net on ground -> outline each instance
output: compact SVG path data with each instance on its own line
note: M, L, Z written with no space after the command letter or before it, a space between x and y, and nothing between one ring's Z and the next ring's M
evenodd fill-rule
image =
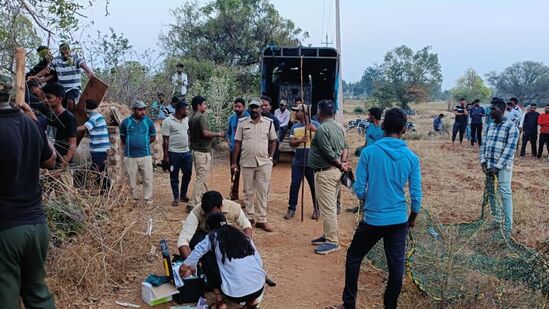
M417 288L434 300L446 303L472 303L488 297L501 301L502 306L510 295L520 299L520 305L535 308L547 305L549 290L549 242L537 249L530 248L514 241L504 223L504 215L501 199L497 191L497 179L487 177L480 218L473 222L445 225L440 224L430 214L428 210L422 211L422 217L411 232L407 245L406 273ZM370 252L367 257L376 266L383 270L387 269L383 245L380 241Z

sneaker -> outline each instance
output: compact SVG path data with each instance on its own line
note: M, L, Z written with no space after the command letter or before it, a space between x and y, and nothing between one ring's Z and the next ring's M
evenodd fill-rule
M319 212L320 211L316 210L312 213L311 218L313 220L317 220L319 217Z
M323 255L326 255L332 252L334 252L340 250L340 246L339 245L334 243L329 243L327 242L323 244L318 246L319 247L315 248L315 253Z
M293 218L295 215L295 211L293 210L288 210L288 211L284 217L284 219L288 220Z
M179 206L179 200L174 200L171 202L171 206L175 207Z
M321 236L315 239L311 240L311 244L314 245L322 245L326 243L326 239L323 234L323 236Z
M186 196L182 197L181 196L180 200L185 203L189 203L190 199Z

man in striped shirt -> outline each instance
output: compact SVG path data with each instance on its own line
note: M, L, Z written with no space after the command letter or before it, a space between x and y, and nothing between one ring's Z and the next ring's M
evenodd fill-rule
M480 151L480 161L483 171L490 177L497 177L498 181L498 191L501 196L502 205L505 215L505 230L508 235L511 234L513 215L512 194L511 185L513 162L519 135L518 129L516 125L505 117L506 103L500 98L493 98L491 102L490 111L490 115L493 120L488 126L485 137L485 142L481 144ZM500 217L501 209L493 209L496 220L501 221Z
M62 43L59 48L60 54L53 59L49 66L33 77L29 78L40 78L49 74L50 69L52 69L57 73L58 79L58 83L62 85L65 90L65 101L63 105L66 108L71 112L74 113L76 99L80 96L81 90L81 68L85 71L89 78L92 78L94 75L93 71L89 68L85 61L76 54L71 51L70 46L66 43Z
M110 148L111 144L110 144L107 125L104 116L98 112L97 108L99 104L96 100L88 99L85 102L88 115L89 118L87 122L77 128L77 132L80 133L87 130L89 133L89 141L90 152L94 170L99 173L105 172L106 168L107 152ZM110 181L106 176L103 180L100 176L97 181L102 182L102 193L107 192L110 186Z

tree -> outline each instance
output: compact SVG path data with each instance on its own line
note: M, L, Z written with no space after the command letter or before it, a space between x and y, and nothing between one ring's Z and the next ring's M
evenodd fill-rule
M456 82L456 86L451 90L453 98L456 100L458 100L463 97L469 100L479 99L483 102L488 101L490 97L492 92L490 88L486 86L481 76L472 69L468 69Z
M11 71L14 61L14 49L17 47L21 47L34 50L39 45L41 41L34 28L31 21L25 15L9 13L3 10L0 10L0 66ZM34 56L34 53L29 54Z
M307 33L296 27L292 21L282 18L272 4L265 0L214 0L201 7L198 3L188 1L183 6L171 11L176 22L170 26L168 33L160 37L161 45L169 56L194 58L200 60L210 60L217 64L232 66L250 66L258 63L261 50L268 45L300 46L301 39L308 37Z
M490 85L494 87L498 96L513 96L518 98L520 102L532 100L547 96L549 89L549 67L540 62L528 61L517 62L506 68L501 73L491 72L487 74L487 79Z
M415 53L408 47L403 45L392 50L387 53L384 58L384 63L380 66L383 73L383 88L388 88L383 91L385 96L391 92L396 102L397 100L403 109L408 109L409 102L424 102L429 99L432 92L439 88L442 81L441 68L438 59L438 55L430 52L431 46L425 47Z
M48 45L52 36L58 37L64 40L70 40L72 34L78 27L80 19L83 15L79 13L86 8L85 3L90 6L96 1L94 0L83 1L77 0L0 0L0 66L12 70L13 66L13 50L14 46L23 47L30 49L35 49L42 41L38 35L36 30L40 29L47 33L47 43L43 45ZM109 0L107 0L105 8L107 9L109 4Z

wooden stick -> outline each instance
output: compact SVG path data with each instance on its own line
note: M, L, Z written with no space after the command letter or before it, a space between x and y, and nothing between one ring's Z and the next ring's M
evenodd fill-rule
M306 161L305 163L306 158L305 156L306 150L306 141L303 146L304 151L303 154L303 175L301 187L301 222L305 221L304 220L304 195L306 176ZM301 93L301 97L303 101L303 103L305 103L303 95L303 56L301 56L300 63L300 77L301 83L300 87ZM307 137L307 118L305 113L304 122L304 137ZM302 110L304 114L305 112L305 105L304 105Z
M22 106L25 101L25 57L26 57L24 48L16 48L15 51L16 73L15 85L16 93L16 102L17 106Z

